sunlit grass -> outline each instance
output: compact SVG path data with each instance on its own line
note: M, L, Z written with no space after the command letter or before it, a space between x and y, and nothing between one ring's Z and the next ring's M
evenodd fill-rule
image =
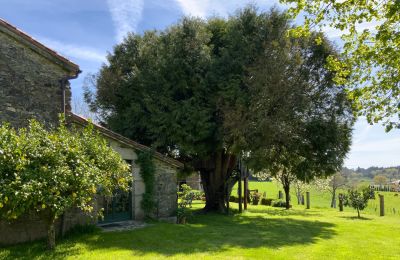
M203 204L197 200L193 205L194 214L189 220L189 224L181 225L162 223L155 223L145 228L130 231L105 233L97 232L82 235L76 234L58 242L55 252L44 251L44 242L38 242L0 249L0 259L125 259L134 258L147 259L164 258L168 257L174 259L247 259L251 258L264 259L400 259L400 218L392 216L379 217L374 215L364 214L362 219L356 219L353 211L339 212L330 208L305 210L304 207L295 205L293 209L287 210L260 205L256 206L250 205L248 211L237 215L237 203L231 203L233 215L204 214L198 214Z
M378 194L383 194L385 199L385 211L386 215L391 216L396 216L400 218L400 193L394 192L375 192L376 198L375 200L370 200L367 207L362 214L365 213L373 215L379 216L379 198ZM249 181L249 189L253 190L258 189L262 193L266 193L267 198L278 199L278 192L280 189L283 193L283 189L279 183L275 182L263 182ZM318 209L329 209L331 201L331 196L329 192L323 192L311 187L310 194L311 207ZM291 190L291 204L295 206L297 203L296 195L293 187ZM232 191L232 195L237 196L237 184ZM356 212L354 209L345 207L344 210L347 212ZM339 193L346 193L346 190L343 189L336 192Z

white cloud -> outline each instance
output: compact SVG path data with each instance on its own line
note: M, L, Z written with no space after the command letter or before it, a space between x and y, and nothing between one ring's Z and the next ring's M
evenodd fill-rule
M378 140L368 141L356 143L353 146L351 150L355 153L358 152L366 152L375 153L378 157L380 152L399 152L400 144L400 138L394 138L392 139Z
M143 0L107 0L107 1L115 28L117 33L116 38L118 42L122 41L128 32L136 32L138 24L142 17L144 2Z
M210 3L210 1L208 0L204 0L200 1L196 0L176 0L179 4L181 7L184 14L189 15L205 18L207 15L207 11L209 7Z
M332 27L330 26L324 26L322 29L322 30L329 38L333 39L341 37L344 34L348 34L349 32L349 30L343 30L343 31ZM365 22L358 24L356 24L356 31L360 33L361 32L366 29L367 29L371 32L374 33L378 30L376 29L380 24L381 26L382 22L372 21L370 22Z
M345 162L345 166L352 168L356 168L358 166L366 168L372 166L391 166L400 165L400 132L397 128L386 134L382 125L370 125L364 117L360 117L354 127L353 140L354 140L349 154Z
M63 56L74 59L79 59L97 62L106 62L106 54L100 51L89 47L81 46L74 45L47 38L37 37L38 41L50 48L54 50Z
M261 8L271 7L275 5L280 6L279 1L275 0L262 0L258 1L250 0L238 0L234 1L220 0L175 0L180 6L182 10L185 15L198 16L196 17L206 18L210 16L215 14L225 16L233 12L237 9L245 6L248 4L255 4Z

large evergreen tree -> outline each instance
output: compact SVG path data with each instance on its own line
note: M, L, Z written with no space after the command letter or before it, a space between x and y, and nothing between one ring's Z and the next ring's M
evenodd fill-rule
M200 172L206 196L206 210L226 211L226 197L235 181L234 174L239 157L243 159L255 170L264 169L276 170L282 161L281 150L290 151L286 154L292 158L296 157L295 174L301 175L308 171L310 177L334 173L340 166L349 146L352 120L351 108L342 87L335 85L332 80L332 73L324 69L327 55L335 55L334 50L324 38L318 46L315 41L315 36L299 39L291 39L286 36L291 23L285 15L274 10L259 14L252 8L247 8L226 20L217 18L204 21L192 18L186 18L162 32L151 31L140 35L128 35L124 42L116 46L113 53L108 57L109 65L104 65L97 76L94 90L86 89L87 100L93 109L100 113L102 120L115 131L147 145L151 145L162 152L177 157L192 169Z

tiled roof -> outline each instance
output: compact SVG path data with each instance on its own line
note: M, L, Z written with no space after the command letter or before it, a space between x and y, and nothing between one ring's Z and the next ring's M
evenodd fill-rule
M128 146L140 151L150 151L151 149L150 147L140 144L125 137L108 129L97 124L93 123L94 127L102 134L105 136L115 140ZM158 152L154 152L154 157L166 163L174 166L178 168L183 168L184 165L180 162L176 160L162 154ZM73 113L69 113L67 118L73 122L79 124L83 126L86 126L89 122L87 119L77 115Z

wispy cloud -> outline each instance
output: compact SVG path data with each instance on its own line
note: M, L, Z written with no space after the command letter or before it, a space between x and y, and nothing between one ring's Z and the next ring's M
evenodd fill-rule
M184 14L199 17L205 18L207 15L207 11L209 7L210 3L210 1L208 0L204 0L200 1L196 0L176 0L181 7Z
M136 32L138 24L142 17L144 2L143 0L107 0L107 1L114 24L116 31L116 38L118 42L122 41L128 32Z
M106 54L100 51L89 47L74 45L43 37L35 37L38 41L59 53L60 54L68 58L76 59L80 59L89 61L100 62L106 62Z
M278 0L261 0L257 1L251 0L235 0L237 1L218 0L175 0L180 6L182 10L185 15L198 16L196 17L206 18L211 15L218 14L216 15L226 16L233 12L237 9L245 6L248 4L255 4L262 8L271 7L275 5L281 6Z

